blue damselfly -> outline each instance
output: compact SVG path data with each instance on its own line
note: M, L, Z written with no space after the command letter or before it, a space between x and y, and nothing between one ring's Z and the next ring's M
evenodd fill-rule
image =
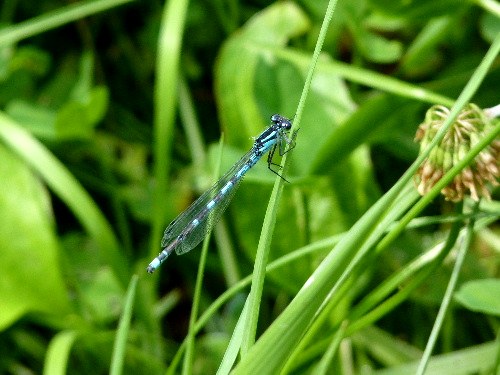
M179 256L193 249L202 241L206 234L218 221L232 198L237 187L248 170L250 170L265 153L269 152L267 160L268 168L281 177L271 166L275 165L272 161L276 148L281 156L293 148L295 144L296 131L289 138L288 133L292 126L291 120L276 114L270 117L272 124L255 139L252 148L223 176L206 192L202 195L186 210L182 213L166 228L161 242L162 250L158 256L147 266L147 272L152 273L163 263L174 250Z

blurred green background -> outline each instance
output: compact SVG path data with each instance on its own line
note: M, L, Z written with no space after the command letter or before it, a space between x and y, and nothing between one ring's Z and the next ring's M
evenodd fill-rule
M325 0L275 1L197 0L167 4L157 1L99 1L81 2L6 0L0 4L0 336L0 374L108 373L119 318L123 313L127 288L133 274L140 276L123 365L123 373L164 373L186 335L200 253L199 248L181 257L171 256L154 276L146 275L145 266L158 252L163 228L212 184L221 133L225 139L220 171L225 171L252 146L252 138L268 126L271 114L294 116L327 4ZM410 2L357 0L338 2L306 104L278 212L271 253L272 261L308 244L318 244L319 250L268 274L262 299L258 333L264 332L302 286L333 245L319 243L348 230L379 197L394 184L419 153L413 138L427 108L434 104L451 105L500 31L499 2L444 0ZM419 359L429 334L453 265L444 262L406 300L367 329L353 335L334 369L338 373L366 373ZM275 176L262 161L247 175L211 241L200 304L202 312L222 293L252 272L256 249ZM351 307L379 284L446 237L450 225L439 221L409 230L358 274L345 298L329 314L316 340L329 338ZM193 374L215 373L244 304L247 289L233 293L230 301L214 312L197 337ZM494 339L499 326L498 316L471 311L458 304L450 315L436 350L438 354L481 345ZM461 281L499 277L499 227L482 227L465 262ZM498 57L473 101L483 109L499 103L500 65ZM318 347L288 369L291 373L311 373L324 350ZM454 212L451 204L438 198L424 215L437 216ZM495 193L489 211L500 211Z

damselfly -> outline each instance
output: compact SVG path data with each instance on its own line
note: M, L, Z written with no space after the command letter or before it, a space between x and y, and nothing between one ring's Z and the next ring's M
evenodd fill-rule
M163 263L174 250L179 256L193 249L202 241L206 234L218 221L232 198L237 187L248 170L255 165L260 158L267 152L269 152L267 160L268 168L275 173L279 175L276 171L272 169L272 165L276 165L271 161L277 148L281 157L295 146L296 131L289 138L288 133L292 126L291 120L275 113L271 118L272 124L255 139L252 148L223 176L206 192L202 195L186 210L182 213L166 228L161 242L162 250L158 256L147 266L147 272L152 273Z

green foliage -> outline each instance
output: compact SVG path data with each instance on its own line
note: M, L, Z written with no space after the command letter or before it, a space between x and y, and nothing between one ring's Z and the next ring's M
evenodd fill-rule
M2 211L1 219L2 221L0 237L2 251L0 256L2 267L2 281L0 285L2 298L2 312L0 316L0 327L4 330L28 312L47 312L61 318L72 311L67 300L65 287L61 269L58 263L58 243L54 227L54 223L50 213L50 203L45 189L25 165L2 145L0 151L2 180L5 182L0 195Z
M200 1L134 2L127 0L94 0L63 5L51 0L36 3L22 0L0 4L0 325L0 373L114 373L259 373L414 373L418 367L437 374L499 371L499 285L498 190L475 211L470 199L456 209L437 195L492 139L498 139L498 127L469 152L425 197L419 198L411 179L423 159L413 138L427 108L435 104L447 105L455 116L467 101L486 109L499 103L500 10L494 1L338 1L328 30L322 25L326 9L335 2L307 0L273 2ZM265 127L274 112L293 118L298 129L297 144L281 169L289 184L267 171L265 158L249 172L200 259L200 250L169 258L154 276L146 274L145 266L158 253L163 228L213 183L214 170L227 171ZM317 41L322 51L313 72L310 63ZM223 133L222 154L215 143Z
M500 307L498 297L500 294L500 284L498 279L483 279L481 280L476 280L465 283L456 293L455 298L463 305L469 309L475 311L482 312L493 315L500 315Z

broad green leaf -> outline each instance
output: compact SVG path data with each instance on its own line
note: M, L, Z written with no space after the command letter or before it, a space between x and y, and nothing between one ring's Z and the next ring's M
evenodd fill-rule
M58 90L65 99L56 110L48 106L17 99L10 101L5 111L13 118L34 134L41 138L51 140L89 138L94 134L94 129L103 118L107 110L109 100L106 86L98 86L92 87L91 63L89 55L83 54L80 74L72 90L66 86L71 79L67 72L60 72L60 79L67 83L63 86L55 84L54 90Z
M102 120L106 113L108 107L109 101L109 95L107 87L103 86L95 86L90 90L89 95L89 99L85 106L86 110L87 119L90 126L95 126Z
M94 129L98 123L103 117L106 111L108 103L108 93L105 87L101 86L90 90L86 99L78 100L71 100L64 105L57 113L55 124L55 129L58 137L62 139L67 138L89 138L93 135Z
M89 52L82 55L80 63L80 70L78 78L71 92L69 100L58 110L55 126L56 131L59 138L89 138L93 133L95 127L103 117L107 109L108 103L108 95L107 88L103 86L92 87L93 83L93 57Z
M373 32L366 27L364 20L366 16L364 8L355 3L348 3L343 7L346 14L346 24L354 40L358 52L366 59L372 62L385 64L396 62L400 57L402 53L402 43L396 40L389 40L384 37Z
M258 66L262 63L278 72L280 65L273 53L274 48L283 47L289 39L305 32L309 26L308 21L303 12L294 4L290 2L281 2L272 5L249 20L243 29L233 35L224 45L219 56L215 72L215 89L221 120L229 144L248 145L251 137L258 135L264 128L267 121L266 117L281 111L284 115L293 116L280 108L274 108L272 113L264 114L260 112L256 97L256 82L269 82L269 88L273 88L273 81L268 70ZM284 101L290 98L290 94L285 87L274 87L272 94L276 101ZM294 99L287 108L291 110L296 105L300 92L294 91Z
M28 168L5 148L0 145L0 175L3 182L1 187L0 200L0 270L0 329L4 329L18 319L27 312L44 312L58 315L62 315L69 312L68 297L60 272L58 257L58 245L54 229L54 224L50 209L50 205L46 191Z
M474 311L492 315L500 316L500 279L484 279L482 280L477 280L468 282L461 286L461 287L455 294L455 299L466 308Z
M2 80L15 72L23 71L34 76L42 76L46 74L50 66L51 59L48 53L40 49L35 48L31 46L23 46L15 48L11 46L7 47L3 47L5 52L0 58L0 79ZM10 53L6 52L10 48Z
M365 30L360 30L356 34L356 40L359 50L367 60L376 63L385 64L394 63L399 60L402 54L402 46L401 42L393 40L389 40L381 36L368 32Z
M4 106L13 100L25 100L33 94L37 78L46 74L50 66L50 57L48 53L39 49L29 46L2 46L0 49L0 106Z
M121 282L125 283L127 265L123 253L118 251L117 240L109 224L88 194L62 164L40 143L11 118L0 113L0 136L6 144L41 176L54 193L71 209L77 218L91 235L92 238L99 247L99 259L105 259L106 264L112 267L119 276Z

